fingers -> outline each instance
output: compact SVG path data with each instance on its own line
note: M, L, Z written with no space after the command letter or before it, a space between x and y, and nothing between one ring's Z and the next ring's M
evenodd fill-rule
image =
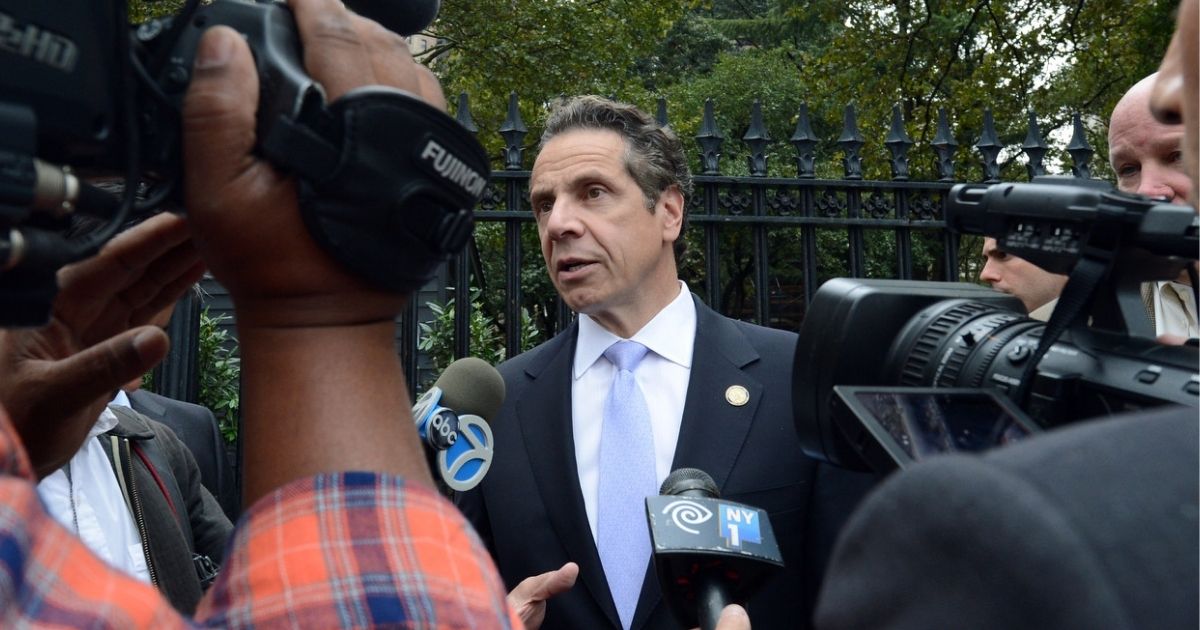
M117 388L149 370L165 357L169 347L167 335L160 329L150 326L144 326L126 332L61 360L48 362L40 380L40 386L55 393L54 401L47 401L54 409L35 410L35 415L48 419L62 417L91 404L98 399L107 400Z
M353 14L351 18L354 27L365 47L377 83L402 89L414 93L420 93L422 86L416 73L417 64L413 60L407 43L405 39L370 20Z
M744 609L740 605L732 604L727 606L723 609L717 625L717 630L750 630L751 626L748 615Z
M417 76L421 85L420 92L427 102L443 111L447 111L447 103L442 89L438 80L432 72L425 66L418 64L416 66Z
M538 594L541 599L548 599L568 590L573 586L578 576L579 568L577 564L572 562L568 562L558 570L544 574L545 579Z
M378 84L398 88L418 95L441 109L445 110L445 99L437 80L431 72L414 61L405 39L372 21L344 10L336 0L292 0L291 5L296 15L297 25L305 44L305 65L311 76L324 86L328 100L332 102L350 90L366 85Z
M190 259L193 263L198 257L188 243L190 236L186 220L179 216L167 213L163 213L117 235L94 257L66 267L57 275L62 293L103 294L105 285L111 286L115 284L123 287L142 276L151 262L178 248L182 251L180 264L186 265L190 250Z
M203 263L196 262L168 277L153 277L149 274L124 292L113 295L113 301L103 308L91 324L77 331L81 342L86 345L94 344L136 326L144 325L165 309L173 304L202 277L204 270Z
M578 575L578 564L569 562L559 569L527 578L517 585L509 595L510 600L529 601L543 601L569 589L573 586Z
M255 141L255 115L259 94L259 80L248 45L236 31L223 26L207 29L198 44L193 77L184 101L182 127L185 170L185 189L189 199L187 205L189 212L195 212L197 204L193 200L217 196L219 188L235 181L256 163L252 151Z
M87 346L144 323L175 301L202 276L204 268L189 237L186 221L178 216L164 214L155 217L117 236L95 257L63 269L59 276L61 291L55 302L55 317Z
M298 30L304 43L304 64L310 75L324 86L328 101L332 102L354 88L379 83L374 73L375 65L351 14L344 8L339 0L291 0L290 5L295 15Z

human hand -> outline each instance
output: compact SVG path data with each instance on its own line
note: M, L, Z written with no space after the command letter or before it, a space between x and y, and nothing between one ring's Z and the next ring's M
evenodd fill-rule
M96 256L63 268L58 274L59 289L48 325L38 329L0 329L0 401L10 414L39 479L61 467L76 452L114 390L157 364L168 351L168 339L160 328L144 325L179 297L202 276L203 267L190 240L185 219L164 213L116 236Z
M295 181L255 155L255 116L260 87L251 53L244 39L227 27L213 27L204 34L197 51L195 70L183 108L186 207L193 223L199 249L218 280L230 291L238 310L239 324L272 327L323 326L392 320L407 298L376 289L346 270L323 251L307 231L299 213ZM359 86L380 85L399 88L444 109L445 99L434 75L413 60L403 39L373 22L348 12L338 0L294 0L290 2L304 46L304 62L309 74L323 86L330 103Z
M508 604L519 616L527 630L538 630L544 621L547 600L571 588L577 579L579 568L576 563L568 562L558 569L527 578L518 584L507 596Z
M720 616L715 630L751 630L751 625L747 612L739 605L735 604L731 604L724 607Z

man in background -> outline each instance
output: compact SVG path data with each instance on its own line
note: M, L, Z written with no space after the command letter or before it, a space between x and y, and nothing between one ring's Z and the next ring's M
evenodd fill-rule
M996 239L985 236L982 252L986 262L980 273L980 280L989 283L992 288L1015 296L1021 300L1031 318L1043 321L1047 321L1067 280L1067 276L1051 273L1019 257L1010 254L998 248Z
M204 406L166 397L142 388L142 378L131 381L122 387L126 400L126 405L146 417L169 427L192 454L199 469L201 483L216 499L224 513L232 520L239 512L234 474L230 464L217 420L211 410ZM173 305L152 320L152 324L166 329L177 306ZM192 299L198 299L199 287L193 287Z
M51 515L109 564L157 587L179 612L192 614L205 590L216 574L233 526L209 491L201 483L200 472L191 453L170 428L133 410L125 392L119 390L107 408L101 412L79 451L63 466L39 482L38 492Z
M1160 120L1151 114L1150 101L1157 73L1144 78L1129 89L1114 108L1111 116L1108 139L1111 165L1117 176L1117 185L1120 190L1160 198L1172 203L1185 204L1192 200L1192 184L1183 162L1184 125L1178 120ZM1177 279L1147 282L1142 285L1142 297L1157 336L1169 335L1187 338L1198 336L1196 302L1189 277L1185 270Z

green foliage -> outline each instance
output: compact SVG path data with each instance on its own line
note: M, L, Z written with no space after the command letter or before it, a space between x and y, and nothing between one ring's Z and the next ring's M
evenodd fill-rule
M199 403L212 411L217 419L222 436L228 444L237 440L240 399L240 360L235 346L231 348L227 330L219 326L230 318L226 314L213 318L206 306L200 314L198 353L199 391Z
M183 6L185 0L127 0L128 19L133 23L141 23L153 18L174 14Z
M504 143L496 133L505 117L508 94L515 91L521 98L521 113L526 124L534 125L541 119L543 105L560 94L627 94L640 83L634 71L637 61L647 56L694 0L614 0L607 2L577 2L573 0L511 0L483 5L467 0L445 0L430 33L439 39L438 43L417 57L441 76L446 93L452 97L463 91L471 96L474 117L481 130L480 139L493 157L499 156ZM536 142L537 134L532 134L526 139L528 146Z
M748 150L741 139L749 126L751 106L759 100L772 143L768 149L768 175L794 176L794 150L788 144L800 104L807 104L814 133L822 140L816 149L818 178L841 178L841 149L836 145L847 103L856 108L866 179L890 180L889 152L884 144L894 104L900 105L908 135L917 143L909 153L912 180L936 180L932 142L939 108L947 109L958 150L954 157L959 181L979 181L983 175L977 144L985 109L992 110L1000 143L1000 178L1017 181L1027 177L1021 147L1027 132L1027 110L1036 110L1044 142L1053 146L1044 163L1051 173L1067 173L1071 163L1064 150L1073 114L1081 113L1094 155L1090 163L1094 177L1109 178L1106 139L1108 113L1125 89L1154 70L1169 40L1174 0L897 0L709 0L704 3L674 2L630 13L627 26L611 23L612 12L627 3L507 2L510 18L500 22L450 0L433 30L450 39L439 55L447 61L434 65L451 92L470 92L482 139L495 154L502 143L495 131L503 118L506 93L517 91L529 131L525 147L536 141L542 103L556 94L609 93L653 112L657 96L667 99L671 124L690 148L696 168L699 152L690 139L698 133L705 101L712 98L717 124L725 138L720 164L723 175L746 175ZM721 310L736 315L753 311L753 230L720 229ZM522 229L521 289L536 321L550 331L555 302L529 225ZM771 291L784 291L800 282L802 253L799 229L770 231ZM846 229L817 230L817 277L823 279L848 272ZM941 278L947 244L939 234L913 232L913 277ZM896 234L889 230L866 230L867 276L896 276ZM503 279L503 229L483 225L477 233L485 279ZM695 286L706 274L702 246L704 230L693 227L680 274ZM958 277L974 281L978 273L978 240L962 239ZM484 309L501 314L503 290L484 292Z
M450 298L444 305L429 301L427 305L434 315L433 321L419 323L420 332L417 347L428 354L434 366L434 371L440 374L454 359L454 326L455 310L454 299ZM470 292L471 298L469 325L470 333L469 354L494 364L504 361L507 357L504 345L504 335L494 319L485 313L481 303L481 290L473 287ZM538 342L541 334L523 308L521 328L521 351L531 348Z

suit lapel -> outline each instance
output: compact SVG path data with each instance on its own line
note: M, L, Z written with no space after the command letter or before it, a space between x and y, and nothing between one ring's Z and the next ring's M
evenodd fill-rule
M571 398L571 375L577 327L573 326L558 336L559 343L551 347L526 368L525 376L534 381L516 403L516 413L539 492L554 530L570 558L575 559L581 568L579 578L614 626L619 627L619 618L609 590L598 553L592 536L580 490L573 438Z
M137 390L128 395L131 407L136 411L159 422L163 422L166 415L167 409L152 397L148 395L143 390Z
M690 379L680 433L672 468L694 467L708 473L722 491L747 435L763 393L763 384L743 372L744 367L760 358L733 322L716 313L697 300L697 338L704 341L695 345ZM738 386L744 388L749 395L743 404L729 401L730 390Z
M728 478L748 433L763 391L762 384L745 373L742 368L760 358L733 322L711 310L696 297L697 325L691 372L679 436L671 469L696 468L708 473L723 492ZM647 574L632 627L637 628L643 626L662 599L657 583L657 576L652 567ZM733 386L741 386L749 393L748 400L740 406L727 401L727 392Z

